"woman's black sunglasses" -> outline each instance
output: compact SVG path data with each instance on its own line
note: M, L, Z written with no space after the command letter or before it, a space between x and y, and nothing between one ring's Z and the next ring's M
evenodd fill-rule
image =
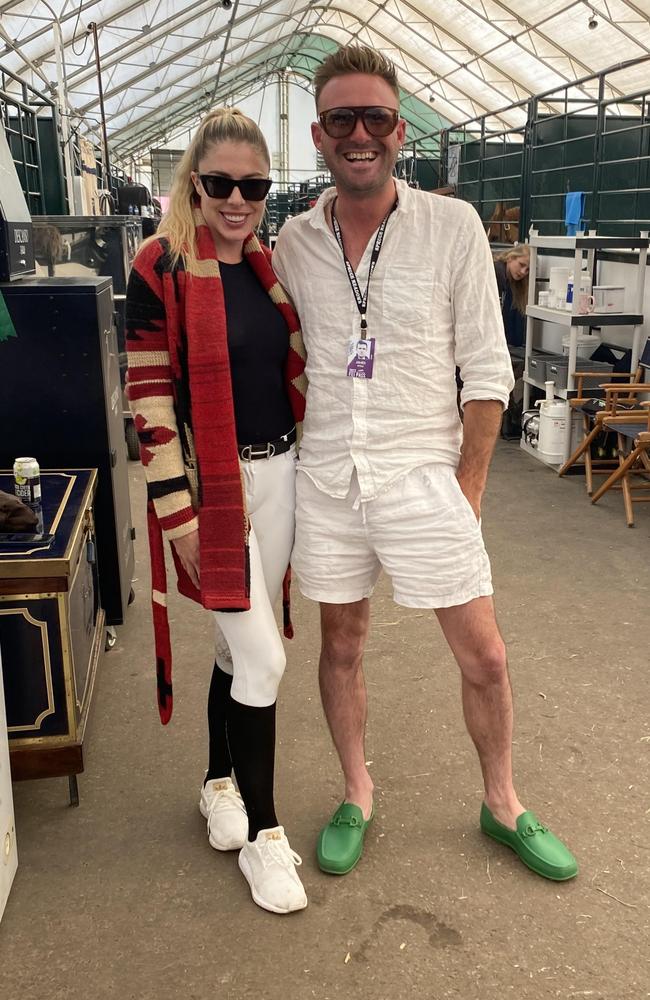
M202 185L209 198L227 199L231 194L236 186L239 190L242 198L247 201L261 201L267 196L272 184L272 179L262 178L246 178L238 180L223 176L208 174L198 175Z
M368 134L375 137L386 137L394 131L399 120L399 112L392 108L377 106L342 107L326 110L319 115L319 121L326 134L332 138L343 138L352 134L359 119L361 119Z

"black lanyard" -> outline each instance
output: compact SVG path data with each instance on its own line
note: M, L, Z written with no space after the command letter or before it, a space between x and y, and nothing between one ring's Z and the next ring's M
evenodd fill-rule
M366 314L367 310L370 281L379 257L388 221L392 213L396 210L398 203L397 197L391 208L382 221L377 231L371 256L367 282L365 291L362 295L356 274L345 252L340 226L336 218L334 210L336 199L332 202L331 213L332 223L334 234L342 253L348 277L361 318L361 324L362 338L367 330Z

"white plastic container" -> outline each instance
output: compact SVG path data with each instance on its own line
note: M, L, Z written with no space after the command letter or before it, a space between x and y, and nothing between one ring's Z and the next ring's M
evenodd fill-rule
M567 417L568 404L562 400L553 399L554 382L545 381L546 399L537 402L540 412L538 442L537 449L543 459L552 464L561 464L564 457L564 444L567 426Z
M8 745L1 657L0 658L0 921L2 917L17 868L17 854L12 792Z
M540 403L540 413L538 447L539 452L545 460L553 464L561 464L564 456L564 443L566 431L567 411L567 403L561 400L555 400L551 402L545 400Z
M616 286L594 285L592 293L594 297L593 313L622 313L624 309L625 291L624 286Z
M571 270L567 267L551 267L549 273L549 283L548 287L549 295L549 304L551 308L565 309L567 290L567 286Z
M599 346L601 339L599 332L588 333L579 331L576 336L576 355L580 358L588 359ZM567 356L570 352L570 334L564 334L562 341L562 353Z
M589 294L591 294L592 288L591 278L590 274L586 271L582 271L580 275L580 290Z

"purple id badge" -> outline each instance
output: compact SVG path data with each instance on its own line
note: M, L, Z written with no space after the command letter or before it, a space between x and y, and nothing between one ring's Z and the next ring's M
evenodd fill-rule
M354 339L349 342L347 362L347 376L355 378L371 379L373 375L373 368L375 353L375 338L360 339Z

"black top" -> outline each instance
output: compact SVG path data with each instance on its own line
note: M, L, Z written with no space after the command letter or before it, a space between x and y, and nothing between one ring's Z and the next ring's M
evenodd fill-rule
M288 327L282 315L256 277L248 262L245 260L237 264L219 263L224 294L237 439L239 444L257 444L274 440L288 433L295 424L285 384L284 373L289 345Z

